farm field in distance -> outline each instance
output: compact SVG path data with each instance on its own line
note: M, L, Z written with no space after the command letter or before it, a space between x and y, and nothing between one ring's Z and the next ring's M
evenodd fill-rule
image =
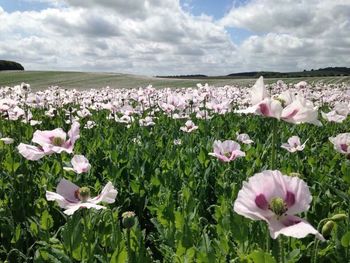
M112 88L126 88L145 87L150 84L156 88L164 88L168 87L172 88L185 87L195 87L197 83L207 83L214 86L235 85L253 85L256 79L224 79L220 78L196 79L174 79L160 78L128 74L106 73L73 72L55 71L4 71L0 73L0 86L12 86L17 85L23 82L30 84L33 90L42 90L47 88L52 85L70 89L74 88L79 90L84 89L89 89L94 88L99 89L108 86ZM346 76L342 77L311 77L287 78L281 79L286 83L296 83L302 80L312 83L316 83L335 84L343 82L348 83L350 82L350 76ZM265 82L271 84L276 82L279 78L270 78L265 80Z

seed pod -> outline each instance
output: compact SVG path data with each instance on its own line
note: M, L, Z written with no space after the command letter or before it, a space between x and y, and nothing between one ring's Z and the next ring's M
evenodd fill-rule
M135 223L135 213L131 211L127 211L122 214L122 223L125 228L129 229L133 227Z

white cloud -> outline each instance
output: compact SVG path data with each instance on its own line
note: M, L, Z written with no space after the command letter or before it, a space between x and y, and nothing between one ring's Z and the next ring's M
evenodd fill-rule
M45 2L51 7L40 11L6 12L0 6L0 34L2 38L0 45L0 57L19 61L28 69L66 69L139 73L152 75L171 74L190 74L197 73L212 74L227 74L238 71L269 70L293 70L337 65L342 66L349 64L350 42L350 6L348 0L301 0L297 1L267 0L251 1L239 6L235 5L220 22L208 16L194 16L182 9L178 0L64 0L25 0ZM257 34L247 38L239 45L233 43L227 31L229 27L245 28Z
M255 62L257 69L272 70L292 70L308 68L314 68L330 66L346 66L350 64L350 56L343 56L350 53L350 0L256 0L250 2L245 5L234 8L218 23L221 25L227 27L245 28L257 34L250 37L244 41L239 48L241 54L246 62L247 67L252 67Z

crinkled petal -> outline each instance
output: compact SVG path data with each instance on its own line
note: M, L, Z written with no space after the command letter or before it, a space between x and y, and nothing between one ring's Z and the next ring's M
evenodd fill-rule
M110 203L114 203L118 192L114 187L112 183L110 182L108 182L105 186L102 191L97 197L89 199L88 202L96 204L102 202Z
M40 159L44 157L46 155L43 150L35 146L30 145L21 143L16 147L21 155L25 158L29 160L35 161Z
M311 225L306 221L301 218L294 216L289 216L289 215L284 218L278 220L274 218L268 221L270 222L268 222L271 238L275 239L281 234L287 236L297 238L303 238L310 234L312 234L322 241L324 241L325 240L321 234Z

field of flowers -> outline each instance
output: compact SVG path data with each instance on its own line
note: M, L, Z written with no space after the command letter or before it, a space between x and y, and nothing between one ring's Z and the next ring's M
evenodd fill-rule
M226 86L216 87L198 84L196 88L179 89L155 89L150 86L136 89L105 89L85 91L69 90L51 87L44 91L31 92L28 84L0 88L0 262L246 262L261 263L284 262L350 262L350 135L349 131L350 91L348 84L324 84L310 85L305 82L286 84L281 81L267 86L260 77L253 87Z

